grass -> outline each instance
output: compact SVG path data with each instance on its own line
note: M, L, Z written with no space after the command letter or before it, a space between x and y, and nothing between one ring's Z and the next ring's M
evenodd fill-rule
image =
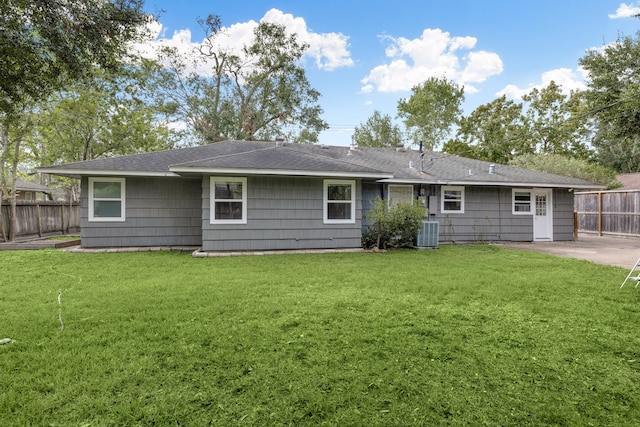
M628 271L581 261L486 245L441 247L438 251L237 257L197 259L182 253L71 254L58 251L0 251L0 338L11 337L12 343L0 346L0 425L106 426L115 425L371 425L631 426L640 424L640 293L631 286L617 290Z
M57 235L53 236L49 236L44 240L58 240L63 241L76 240L80 240L80 236L78 235Z

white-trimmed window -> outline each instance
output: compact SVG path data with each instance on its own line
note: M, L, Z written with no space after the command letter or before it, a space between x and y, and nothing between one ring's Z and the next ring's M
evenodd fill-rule
M223 177L210 177L210 224L246 224L247 220L247 178Z
M533 215L532 205L533 205L532 199L533 191L525 189L512 189L512 213L515 215Z
M323 199L324 209L324 223L328 224L355 223L355 209L356 203L355 199L356 187L354 180L324 180L324 195Z
M389 207L400 203L413 203L414 198L413 187L412 185L388 185L388 201Z
M90 177L88 181L89 192L88 207L89 212L88 221L105 222L120 222L125 221L125 178L96 178Z
M465 188L462 186L441 186L441 213L464 213Z

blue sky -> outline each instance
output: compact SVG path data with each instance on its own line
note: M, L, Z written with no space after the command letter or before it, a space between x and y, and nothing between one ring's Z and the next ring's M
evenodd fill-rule
M445 77L465 86L465 114L503 94L515 100L534 87L543 87L553 80L566 90L583 88L585 77L579 68L578 61L588 49L599 48L616 40L619 35L634 36L640 29L640 19L631 16L640 12L640 1L600 0L538 0L534 1L494 0L368 0L280 1L146 0L147 11L163 10L156 27L157 37L150 45L167 44L189 49L202 42L204 34L196 22L197 18L217 13L229 35L228 43L236 46L250 34L254 26L262 20L283 24L311 46L304 65L310 82L322 95L323 118L331 127L320 135L321 144L348 145L355 126L364 123L376 109L395 118L398 100L411 96L410 88L432 76Z

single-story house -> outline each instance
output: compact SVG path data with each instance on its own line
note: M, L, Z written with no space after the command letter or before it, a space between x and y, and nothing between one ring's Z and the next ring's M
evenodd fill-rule
M51 200L52 198L53 190L47 186L32 182L28 182L20 180L16 180L15 187L17 200L33 201L40 200ZM11 199L11 191L12 185L8 182L5 195L4 193L2 197L6 200Z
M435 152L404 149L367 148L297 144L282 142L226 141L207 145L94 160L40 168L41 173L81 178L81 235L83 247L174 246L199 246L204 251L254 251L361 247L362 232L369 226L366 218L376 197L396 202L418 200L424 205L426 218L439 223L439 241L444 242L494 241L560 241L574 239L573 190L603 188L589 181L501 165Z
M616 190L640 190L640 173L627 173L625 174L621 174L617 175L617 181L621 183L622 187Z

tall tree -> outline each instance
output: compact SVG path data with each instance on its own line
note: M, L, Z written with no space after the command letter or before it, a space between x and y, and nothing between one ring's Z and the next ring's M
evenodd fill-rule
M398 144L402 142L402 133L399 126L393 123L391 116L387 114L383 114L379 111L375 110L365 123L355 127L354 132L354 142L360 147L386 147L395 148Z
M8 163L13 179L17 176L22 144L33 125L32 113L38 111L40 101L45 100L55 91L63 88L72 81L83 80L89 76L95 65L108 70L118 68L127 52L128 43L143 35L144 24L150 19L142 10L143 0L5 0L0 3L0 51L3 57L0 63L0 134L2 138L0 157L0 172L4 172ZM14 196L11 201L13 210L15 210L15 178L10 191ZM0 193L7 190L6 180L0 179Z
M14 109L11 114L0 116L0 226L2 235L5 240L14 240L16 233L17 224L16 205L17 197L16 184L18 176L19 165L25 154L24 143L27 138L31 135L34 119L33 119L35 108L32 103L28 103L20 110ZM2 204L4 196L9 196L9 227L8 231L4 229L4 223L2 215ZM21 120L15 119L14 115L19 116Z
M141 30L149 18L142 10L143 0L66 0L62 1L40 0L5 0L0 3L0 51L3 57L0 63L0 113L6 114L19 110L26 100L32 102L47 98L54 90L63 86L65 81L83 78L95 63L105 68L114 68L127 51L127 43L142 34Z
M447 142L442 150L451 154L458 154L468 157L504 164L508 163L511 158L519 154L534 152L535 149L524 135L524 118L522 114L522 104L509 100L504 95L491 102L477 107L469 116L462 119L455 139Z
M206 76L188 71L191 65L190 58L181 57L175 50L165 49L161 61L169 67L158 70L167 107L185 122L201 142L207 143L229 139L252 140L270 140L283 135L293 142L316 142L319 132L329 127L321 118L322 110L318 103L320 93L312 88L300 63L302 57L308 45L299 42L295 34L288 34L283 26L262 22L255 28L252 41L243 47L241 52L232 52L221 47L217 40L221 36L220 21L213 15L202 21L208 34L198 53L194 53L199 64L210 64L212 75Z
M591 155L585 139L588 134L587 119L583 112L583 98L581 92L573 92L569 95L562 94L562 87L552 81L547 87L540 89L535 88L522 98L526 103L526 126L529 137L535 144L536 152L547 154L559 154L579 158L587 158Z
M95 69L93 81L80 81L53 95L42 105L30 150L36 158L38 166L86 160L117 155L131 154L172 148L178 138L169 127L151 96L144 90L147 76L136 67L130 67L117 74L110 73L100 69Z
M431 77L423 83L412 88L412 95L407 99L401 99L398 103L398 116L403 119L405 125L414 143L424 142L426 148L432 150L444 143L447 139L454 125L459 122L462 112L461 104L464 100L464 89L444 78Z
M620 172L640 172L640 40L636 37L622 37L615 43L608 45L603 50L592 50L580 59L580 65L588 72L586 98L588 110L594 117L596 131L592 146L596 148L598 161L605 166L613 168Z

